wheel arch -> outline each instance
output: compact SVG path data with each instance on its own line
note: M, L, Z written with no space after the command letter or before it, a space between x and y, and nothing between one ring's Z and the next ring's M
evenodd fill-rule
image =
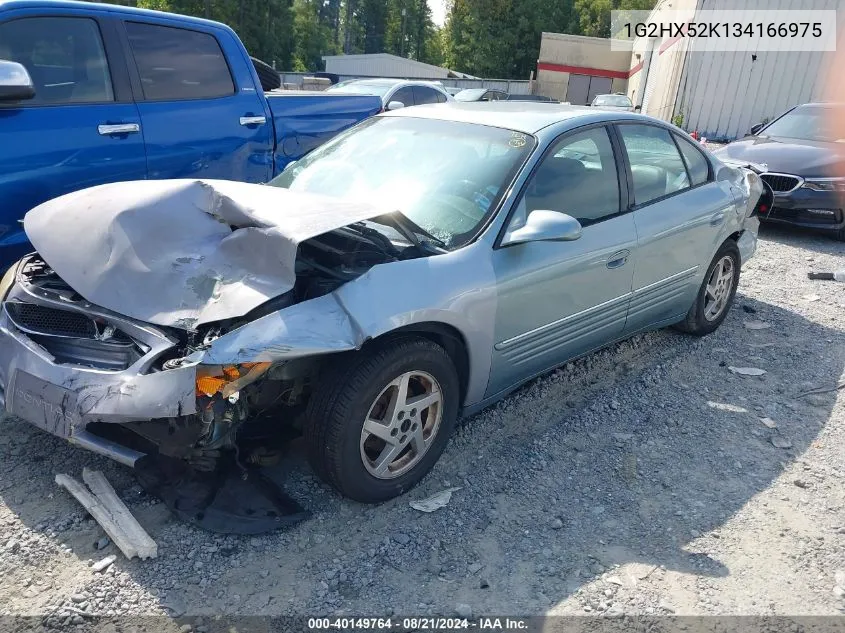
M368 344L377 341L383 341L390 338L406 336L418 336L430 340L444 349L454 365L459 378L460 390L460 401L463 405L467 394L470 376L470 363L468 342L463 334L453 326L442 322L426 321L405 325L369 340Z

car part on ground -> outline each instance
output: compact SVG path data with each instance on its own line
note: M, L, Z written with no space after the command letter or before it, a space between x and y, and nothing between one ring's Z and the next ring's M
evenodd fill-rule
M482 409L537 375L631 334L688 320L698 335L716 328L730 307L740 268L753 253L764 186L755 171L721 164L671 126L631 114L504 103L451 105L385 114L358 126L298 161L268 186L216 181L166 181L101 186L46 203L28 214L25 228L40 252L24 258L0 284L5 293L0 321L0 379L7 409L43 429L137 466L145 455L183 460L206 499L218 497L213 474L233 462L243 469L268 457L260 445L245 451L246 440L265 413L286 429L303 430L314 470L346 495L372 503L400 494L424 477L440 455L458 416ZM159 493L192 515L249 510L275 522L271 512L296 518L300 508L283 500L281 509L229 508L223 501L204 510L177 488Z

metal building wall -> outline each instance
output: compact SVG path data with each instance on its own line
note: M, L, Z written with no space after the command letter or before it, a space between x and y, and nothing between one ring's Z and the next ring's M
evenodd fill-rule
M387 54L369 54L365 55L325 56L326 72L342 75L386 77L412 77L434 79L442 79L448 77L449 73L447 69Z
M783 52L761 51L750 48L746 51L705 53L683 51L680 61L682 72L676 75L677 79L665 78L666 88L660 96L660 103L648 112L668 121L678 114L683 116L683 127L689 131L698 130L701 135L711 139L734 139L747 133L752 125L775 117L794 105L822 99L832 57L825 52ZM838 9L838 29L842 29L845 15L845 0L700 0L698 9L746 9L785 10Z

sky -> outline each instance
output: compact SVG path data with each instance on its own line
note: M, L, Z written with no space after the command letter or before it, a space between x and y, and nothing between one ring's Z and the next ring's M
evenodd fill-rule
M438 26L442 26L445 22L446 4L447 0L427 0L432 13L433 22Z

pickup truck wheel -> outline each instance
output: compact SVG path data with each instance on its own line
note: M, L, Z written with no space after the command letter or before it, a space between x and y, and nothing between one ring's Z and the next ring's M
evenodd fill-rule
M459 379L453 363L443 348L424 338L405 337L390 339L345 357L324 375L310 400L306 417L305 436L310 464L323 479L349 498L368 503L384 501L407 491L429 472L444 450L455 424L459 405Z
M698 336L703 336L714 332L726 317L734 299L740 277L740 253L734 240L728 240L721 247L710 264L696 298L685 319L674 327L684 332Z

